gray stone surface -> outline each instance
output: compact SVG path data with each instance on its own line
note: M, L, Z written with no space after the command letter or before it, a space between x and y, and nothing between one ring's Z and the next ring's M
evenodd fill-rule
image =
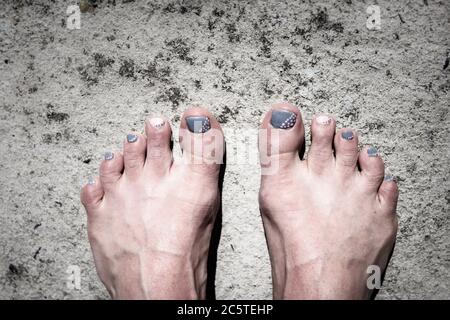
M256 129L263 113L272 102L286 100L300 106L307 125L314 113L327 112L337 116L339 126L351 126L358 130L362 143L379 147L390 171L398 177L401 194L398 209L400 225L397 243L384 286L378 297L383 299L416 298L450 298L449 161L449 68L443 69L450 46L449 1L420 0L408 1L164 1L97 1L96 9L81 14L81 30L66 29L66 8L77 1L57 1L5 0L0 11L0 134L0 299L66 299L107 298L107 294L97 278L87 239L85 214L79 202L79 189L89 175L95 175L103 151L119 149L126 133L131 130L143 130L143 120L152 114L162 113L171 119L174 129L178 126L180 113L189 105L207 105L229 132L228 145L230 151L245 142L245 130ZM225 177L223 229L218 255L216 284L218 298L271 298L270 265L257 203L259 168L255 163L230 163ZM366 7L376 2L381 7L381 30L371 31L366 28ZM72 290L66 286L67 268L72 265L80 266L81 290ZM255 144L248 142L249 153L256 152Z

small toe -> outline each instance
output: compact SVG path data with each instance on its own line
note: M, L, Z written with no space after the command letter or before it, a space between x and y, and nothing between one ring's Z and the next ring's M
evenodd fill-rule
M106 191L112 188L117 181L121 178L123 170L124 164L123 157L120 153L116 153L108 151L104 153L104 158L100 166L100 180L103 187Z
M335 133L336 123L334 119L327 115L321 115L319 116L315 116L312 122L311 129L311 138L312 140L310 149L308 153L308 168L314 172L319 174L325 171L329 168L331 168L334 161L333 150L333 140Z
M207 109L200 107L191 107L183 113L180 125L179 135L180 145L182 149L184 163L190 166L191 172L194 172L210 176L216 179L219 173L221 164L223 164L224 150L225 146L223 133L220 125L213 115Z
M171 143L172 131L169 123L166 118L154 117L145 122L145 130L147 138L147 152L145 166L147 171L152 175L157 176L161 176L167 173L172 163L172 156Z
M98 179L94 179L90 178L87 184L82 187L80 197L81 201L85 208L88 214L99 206L103 198L104 192L102 185Z
M146 139L143 135L136 133L130 133L129 135L128 133L124 142L123 154L124 162L124 171L126 176L134 177L138 176L142 171L145 162L146 148Z
M384 163L378 152L378 150L374 147L366 147L360 152L358 161L361 171L361 175L363 183L363 188L367 188L371 192L376 192L380 186L383 181L384 175Z
M380 186L378 190L378 194L381 205L384 210L386 214L390 214L395 215L399 193L398 186L396 181L394 177L390 174L386 174L383 181Z
M336 166L339 172L345 175L351 174L355 172L358 158L358 138L354 129L344 128L337 131L334 140L334 145L336 162Z
M304 127L301 114L298 108L289 103L284 102L272 105L270 110L266 114L262 122L259 134L258 145L260 157L260 161L263 171L263 175L271 174L283 169L300 164L300 158L303 154L304 148Z

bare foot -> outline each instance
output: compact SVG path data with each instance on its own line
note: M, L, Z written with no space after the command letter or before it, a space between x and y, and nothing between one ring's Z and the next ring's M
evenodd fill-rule
M335 133L336 120L326 116L314 117L312 124L312 143L307 160L300 160L299 153L304 143L304 129L300 111L288 103L275 105L266 115L261 127L279 134L279 150L269 156L276 171L261 176L259 201L271 259L275 299L368 299L372 292L367 286L368 267L374 265L379 267L382 274L385 269L394 244L397 230L396 206L398 195L397 185L391 176L385 176L383 161L374 148L366 148L358 153L358 137L353 129L340 129ZM276 141L260 139L260 148Z
M223 135L219 124L209 112L201 108L192 108L185 112L181 120L180 141L183 152L182 161L173 162L170 140L172 132L167 119L153 118L145 123L145 136L137 133L129 134L124 142L123 154L107 152L100 168L100 177L85 185L81 192L81 200L86 209L88 218L88 233L98 275L114 299L190 299L205 298L205 287L207 276L206 265L211 233L220 202L218 179L223 152Z

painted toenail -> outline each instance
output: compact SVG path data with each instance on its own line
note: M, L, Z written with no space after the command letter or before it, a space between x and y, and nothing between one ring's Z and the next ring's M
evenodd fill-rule
M163 127L165 124L165 123L164 119L160 118L151 118L149 122L150 122L150 123L153 127L158 129Z
M354 136L352 131L343 131L341 135L343 139L348 141L353 140Z
M326 126L330 124L331 122L331 118L325 115L321 115L316 118L316 120L318 124Z
M114 158L114 154L113 153L108 151L109 152L105 152L104 157L105 160L112 160Z
M284 129L288 129L294 126L296 122L297 115L295 113L285 110L272 110L272 114L270 124L275 128Z
M128 134L127 136L127 140L129 143L133 143L137 141L138 140L138 136L134 134Z
M384 176L384 181L395 181L395 177L393 175L389 174L388 174Z
M95 183L95 179L91 177L88 178L88 183L86 184L90 185L94 185Z
M208 131L211 127L209 118L204 116L192 116L186 118L186 123L190 132L197 133L204 133Z
M376 157L378 156L378 152L376 148L375 147L371 147L367 149L367 153L369 157Z

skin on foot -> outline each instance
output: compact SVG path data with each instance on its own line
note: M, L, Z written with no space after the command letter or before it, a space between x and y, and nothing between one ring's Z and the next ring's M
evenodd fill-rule
M152 118L145 123L145 135L131 133L126 136L122 152L107 152L100 166L100 176L92 180L81 189L81 200L87 211L89 238L98 275L114 299L192 299L205 298L205 288L207 276L206 264L212 228L220 203L218 184L220 166L223 156L223 134L217 121L206 109L195 107L186 111L181 119L180 142L183 152L182 160L174 162L170 145L172 132L169 122L162 118Z
M354 129L346 128L336 131L336 121L331 117L323 115L314 117L311 129L312 141L307 160L303 160L298 156L304 142L304 128L301 115L297 108L287 103L273 105L263 120L262 126L269 134L259 140L260 150L271 150L271 145L279 145L268 157L273 170L266 170L267 174L262 174L259 198L261 212L271 260L274 290L273 294L275 299L367 299L373 292L367 287L368 270L369 266L378 266L383 274L394 245L397 229L396 207L398 195L397 185L390 175L385 176L383 161L375 148L371 147L358 151L358 137ZM260 155L266 161L267 156Z

